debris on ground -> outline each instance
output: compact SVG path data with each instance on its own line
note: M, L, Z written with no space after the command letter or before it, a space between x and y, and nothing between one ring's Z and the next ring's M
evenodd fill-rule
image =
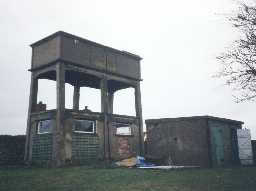
M154 164L147 162L145 158L140 156L136 156L138 157L133 157L129 158L119 161L118 160L115 164L118 166L131 167L148 167L155 166Z
M128 158L120 161L115 162L116 165L119 166L128 167L132 167L136 166L137 160L137 158L135 157L130 157L132 158Z
M178 169L193 168L199 168L199 166L179 166L172 165L168 166L141 166L137 168L144 169L167 169L165 170L170 169Z
M121 160L122 161L118 161L115 163L117 166L128 167L136 167L142 169L176 169L193 168L199 168L199 166L178 166L174 165L162 166L156 166L155 164L148 162L147 162L145 158L141 156L136 156L138 157L133 157Z
M137 162L136 166L139 167L151 167L155 166L155 164L148 162L147 162L145 158L141 156L137 156Z

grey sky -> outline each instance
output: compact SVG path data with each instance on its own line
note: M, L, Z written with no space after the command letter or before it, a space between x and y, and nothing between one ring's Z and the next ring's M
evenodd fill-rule
M239 36L225 19L223 15L230 13L236 9L237 4L230 0L198 0L166 1L160 0L156 1L142 0L116 1L112 0L104 1L95 0L91 1L37 0L0 0L0 36L1 40L0 47L0 78L1 82L0 103L0 134L21 134L25 133L27 113L30 77L29 69L31 60L31 51L30 44L57 31L62 30L108 46L138 54L144 58L141 63L142 69L142 93L143 115L144 119L150 118L204 115L210 115L245 121L244 127L250 128L254 139L256 138L256 119L255 114L256 102L251 102L236 104L232 96L234 92L228 87L223 85L224 81L212 77L220 67L215 57L234 41ZM132 114L132 108L133 97L132 91L128 90L115 99L121 105L115 105L115 112ZM39 99L49 96L50 105L55 102L53 86L48 87L46 83L40 81L39 88ZM85 90L81 98L83 104L89 103L98 107L100 101L99 97L87 95ZM67 106L71 105L71 89L67 86Z

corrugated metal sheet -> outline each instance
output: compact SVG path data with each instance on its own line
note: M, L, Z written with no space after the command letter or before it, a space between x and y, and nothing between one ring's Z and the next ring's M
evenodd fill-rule
M250 130L248 129L238 129L237 132L238 143L239 155L240 161L242 165L252 165L253 163L253 157L251 141L251 137Z

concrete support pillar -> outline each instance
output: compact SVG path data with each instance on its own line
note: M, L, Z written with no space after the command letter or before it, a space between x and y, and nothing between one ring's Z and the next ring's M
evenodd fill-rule
M65 65L59 62L56 66L56 82L57 100L56 119L56 126L53 130L53 161L55 166L60 166L65 164L65 158L66 160L65 154L64 135L64 124L65 104Z
M74 86L73 99L73 109L75 110L79 110L79 106L80 92L80 87L77 85Z
M136 117L138 118L139 122L139 128L138 126L139 130L139 143L140 155L144 156L144 139L143 126L142 109L141 98L140 83L138 82L135 87L135 103Z
M108 95L108 112L109 114L113 114L113 108L114 96L114 92L109 92Z
M108 100L108 83L106 78L102 78L100 83L101 91L101 112L103 113L104 123L103 129L104 143L104 159L108 161L111 157L110 152L110 137L109 133L110 133L109 129L108 120L108 111L109 107Z
M31 149L31 144L32 139L31 132L31 113L35 110L37 102L38 86L38 80L35 76L33 72L31 75L30 89L29 104L28 113L27 122L26 135L25 150L24 159L26 163L32 162L31 161L32 156Z

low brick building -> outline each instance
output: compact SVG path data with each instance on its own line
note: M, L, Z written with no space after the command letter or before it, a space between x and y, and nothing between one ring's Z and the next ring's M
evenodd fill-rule
M160 119L152 119L146 120L147 135L146 138L146 157L161 164L186 165L193 165L205 167L214 166L212 167L219 166L234 165L239 164L239 162L236 130L242 128L243 122L227 119L208 116L196 116L194 117L168 118Z

